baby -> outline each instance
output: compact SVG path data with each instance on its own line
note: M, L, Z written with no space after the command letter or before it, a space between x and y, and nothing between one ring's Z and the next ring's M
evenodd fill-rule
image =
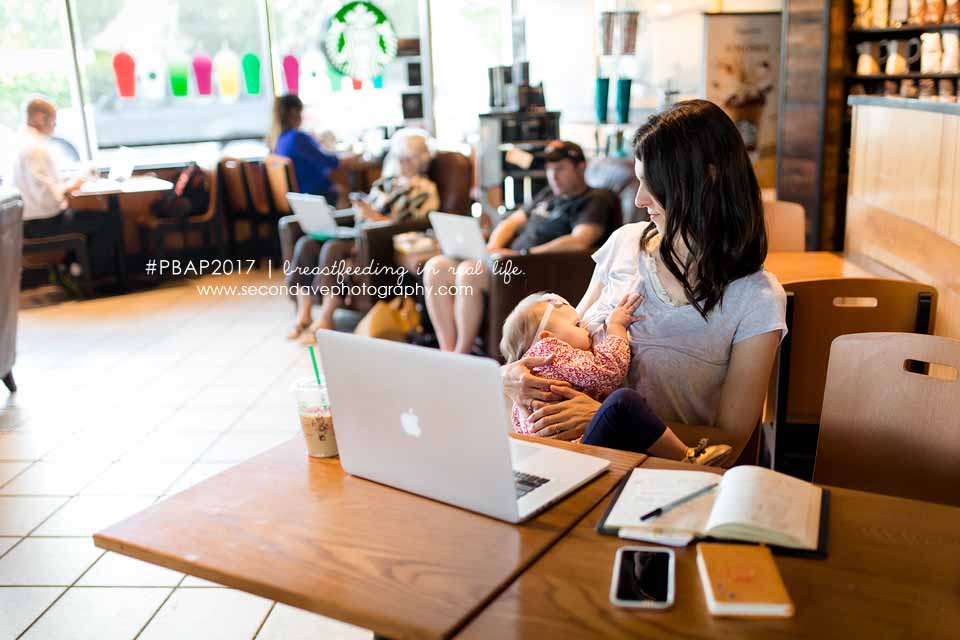
M626 295L608 316L606 337L594 344L587 329L581 325L578 313L566 300L555 294L541 292L529 296L520 302L505 321L500 349L508 363L527 357L552 357L551 362L531 369L538 376L567 382L575 389L604 402L584 432L583 443L648 453L656 456L704 465L722 464L732 449L726 445L707 446L706 437L694 448L688 447L655 415L639 392L620 387L628 371L631 354L627 328L643 317L634 315L644 298L640 293ZM514 404L512 414L514 428L518 433L531 434L536 430L528 417L533 412Z

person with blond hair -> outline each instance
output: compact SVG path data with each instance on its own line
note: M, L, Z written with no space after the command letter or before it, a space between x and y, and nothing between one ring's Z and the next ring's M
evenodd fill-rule
M380 222L399 222L424 219L440 206L439 194L435 183L426 176L431 160L430 144L422 134L400 130L391 141L391 147L384 162L384 175L373 183L369 193L365 198L352 194L351 203L358 225ZM301 236L295 245L290 273L287 277L287 285L301 287L301 292L297 297L297 321L287 338L314 343L316 330L333 328L333 314L342 303L342 298L329 290L338 285L337 275L323 275L335 272L335 264L350 264L355 253L355 241L351 239L330 239L321 243L308 236ZM324 287L327 291L323 297L319 317L315 322L312 317L313 294L309 287ZM310 268L318 265L321 275L310 275Z

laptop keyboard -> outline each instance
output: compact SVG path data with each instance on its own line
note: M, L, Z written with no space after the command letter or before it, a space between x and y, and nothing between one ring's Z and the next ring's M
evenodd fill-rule
M518 499L549 481L549 479L531 474L524 473L514 470L515 485Z

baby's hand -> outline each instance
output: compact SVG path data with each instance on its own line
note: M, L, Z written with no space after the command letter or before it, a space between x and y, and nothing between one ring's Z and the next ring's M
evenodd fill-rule
M632 324L637 321L643 319L643 316L635 316L634 313L645 297L639 293L631 293L624 296L624 297L611 313L607 321L608 328L621 327L625 330Z

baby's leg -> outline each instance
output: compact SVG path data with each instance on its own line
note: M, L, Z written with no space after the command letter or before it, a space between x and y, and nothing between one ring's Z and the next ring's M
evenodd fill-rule
M613 392L603 403L589 424L582 439L582 443L649 454L659 457L677 460L683 459L688 454L688 449L670 429L659 419L639 393L631 389L620 388Z

